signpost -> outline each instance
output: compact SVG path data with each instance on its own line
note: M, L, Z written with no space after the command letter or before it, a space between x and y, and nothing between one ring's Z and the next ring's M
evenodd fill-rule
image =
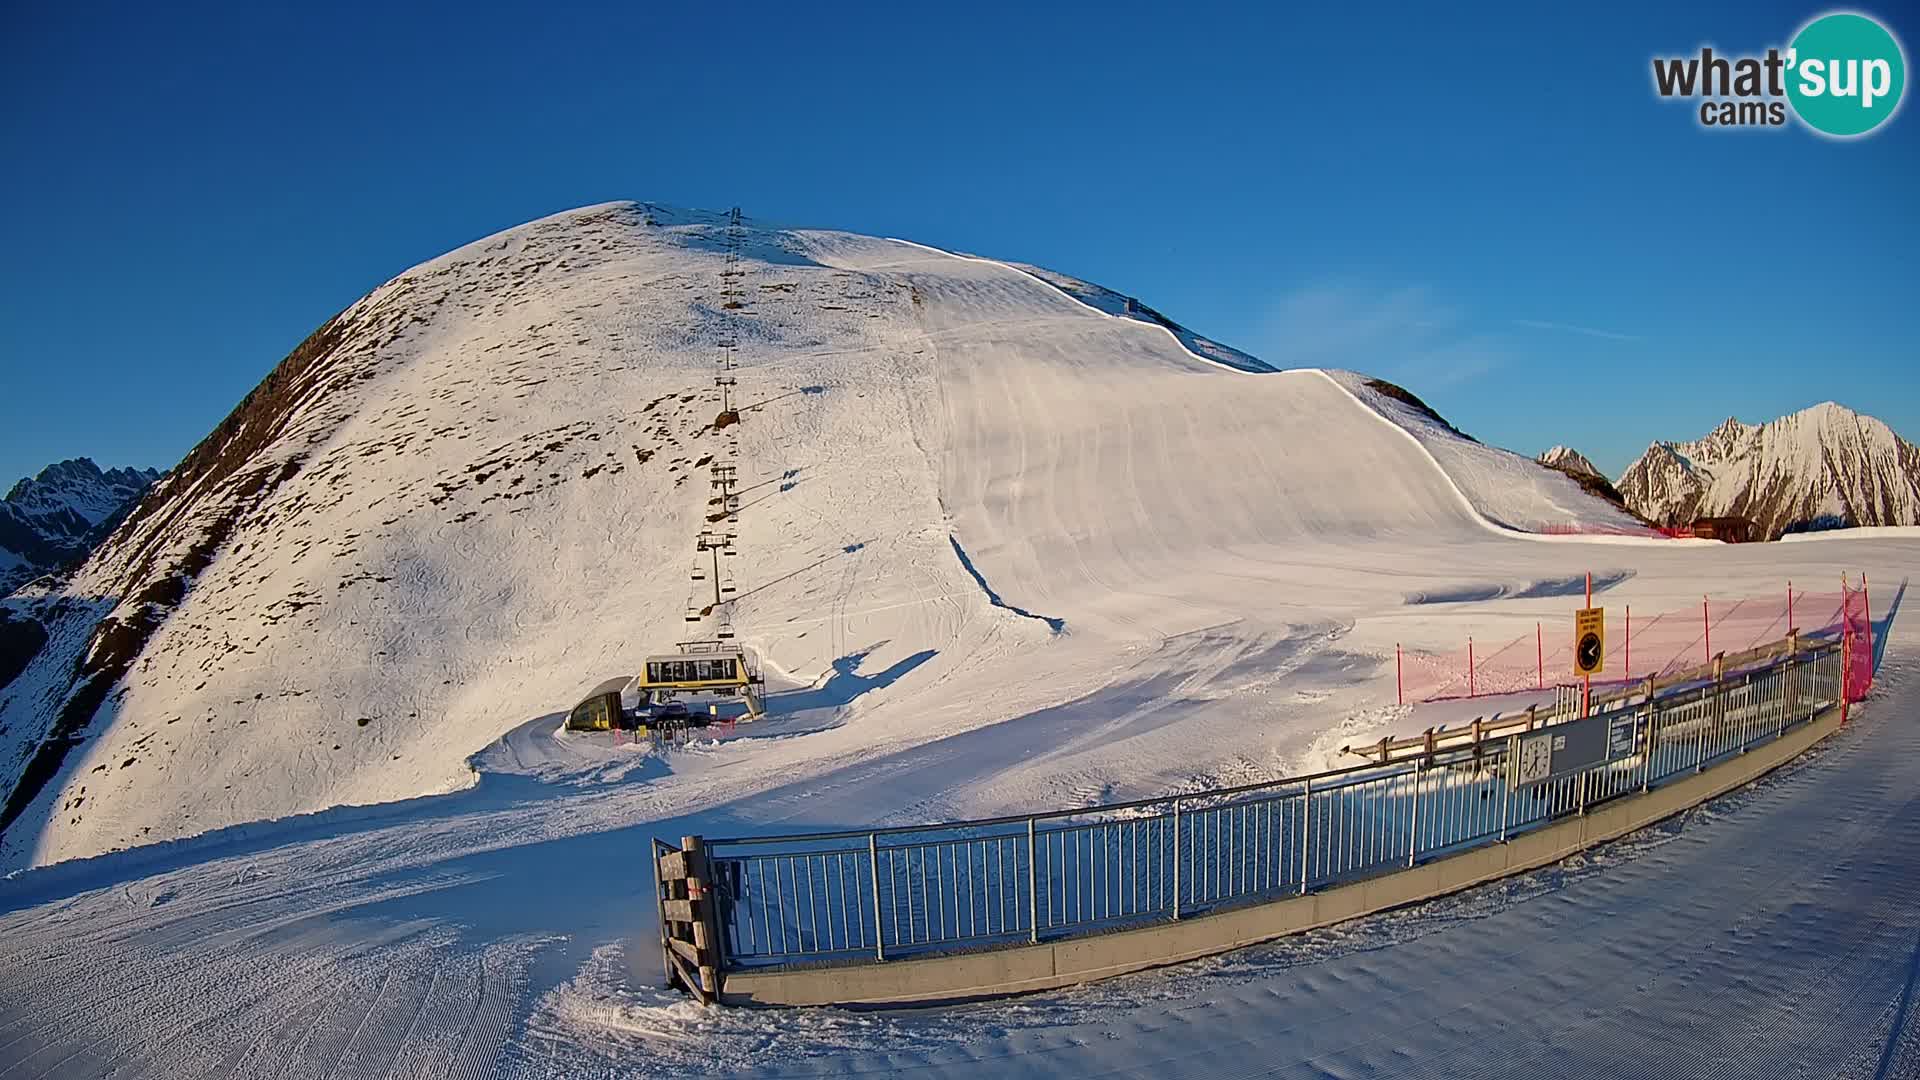
M1585 608L1576 612L1575 623L1575 673L1589 677L1604 672L1605 641L1604 608Z
M1583 678L1583 697L1581 715L1586 716L1591 710L1590 688L1592 675L1604 672L1605 646L1605 631L1604 608L1587 607L1577 611L1575 617L1574 648L1574 672Z
M1515 762L1511 783L1517 789L1575 775L1632 756L1636 743L1636 715L1630 710L1618 710L1605 714L1554 724L1538 732L1518 734Z

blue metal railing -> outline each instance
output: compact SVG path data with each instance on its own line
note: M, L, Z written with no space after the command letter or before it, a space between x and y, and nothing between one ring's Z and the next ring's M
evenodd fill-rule
M1838 644L1823 643L1792 657L1702 685L1694 685L1612 710L1622 744L1604 762L1537 782L1525 782L1519 733L1438 749L1401 760L1234 788L1083 809L919 827L705 840L727 971L809 963L869 963L1075 937L1277 899L1416 865L1421 861L1507 839L1605 801L1696 773L1809 721L1841 698L1841 656Z

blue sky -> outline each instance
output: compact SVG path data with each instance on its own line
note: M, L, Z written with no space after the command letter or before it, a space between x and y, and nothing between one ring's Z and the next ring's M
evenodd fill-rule
M1729 415L1755 421L1831 398L1880 416L1909 438L1920 438L1918 119L1911 104L1876 136L1842 144L1792 129L1715 133L1651 91L1650 57L1778 46L1822 7L1761 4L1482 8L1102 5L1029 12L1028 5L335 5L297 13L272 5L10 5L0 20L0 201L7 219L0 285L0 485L58 458L88 454L105 464L171 465L317 324L399 270L492 231L568 207L623 197L746 211L770 220L893 235L1055 268L1133 294L1200 331L1282 364L1343 365L1401 381L1477 437L1529 453L1567 441L1615 473L1652 439L1697 437ZM1878 10L1914 53L1920 26L1908 8Z

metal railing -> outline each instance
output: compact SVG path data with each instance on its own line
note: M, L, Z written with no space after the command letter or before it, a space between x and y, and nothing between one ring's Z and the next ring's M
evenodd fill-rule
M1763 667L1614 707L1591 718L1543 717L1540 728L1441 747L1411 758L1208 792L1090 808L929 826L704 841L715 892L723 971L822 963L870 963L1068 938L1278 899L1417 865L1424 860L1496 842L1605 802L1699 772L1809 721L1842 698L1842 645L1822 643ZM1582 733L1604 752L1574 769L1556 769L1553 760Z

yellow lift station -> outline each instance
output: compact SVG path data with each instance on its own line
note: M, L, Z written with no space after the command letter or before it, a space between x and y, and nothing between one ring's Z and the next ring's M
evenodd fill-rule
M763 680L747 652L739 646L724 641L693 641L679 643L680 653L648 656L634 687L656 702L664 702L681 693L739 696L746 701L749 718L763 715Z
M586 731L653 726L650 722L661 718L659 709L681 693L740 697L745 700L749 720L764 715L764 682L748 651L736 645L718 641L679 642L680 653L646 657L641 675L612 679L598 685L568 713L567 728ZM700 726L706 718L676 706L672 715L677 726ZM623 696L637 697L641 709L636 713L623 707ZM650 714L647 706L657 707Z

